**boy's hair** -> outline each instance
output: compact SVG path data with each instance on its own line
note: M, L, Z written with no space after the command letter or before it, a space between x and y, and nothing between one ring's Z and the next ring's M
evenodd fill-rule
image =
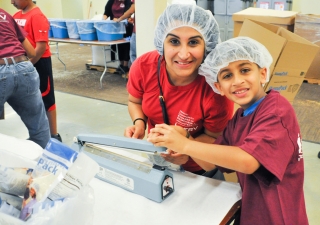
M270 74L270 66L273 60L271 55L265 46L255 40L248 37L237 37L228 40L224 42L218 44L215 49L211 51L202 64L199 69L199 74L204 76L207 82L213 89L216 93L221 94L214 85L215 82L218 82L218 74L221 69L228 66L230 63L241 60L247 60L253 63L255 63L261 68L267 68L267 75L266 82L270 81L269 80Z
M204 40L205 44L205 56L220 42L220 33L218 24L210 11L204 9L194 4L173 4L168 6L158 19L155 31L154 44L159 54L163 56L163 47L164 41L168 34L168 33L177 28L184 27L190 27L198 31L202 36Z

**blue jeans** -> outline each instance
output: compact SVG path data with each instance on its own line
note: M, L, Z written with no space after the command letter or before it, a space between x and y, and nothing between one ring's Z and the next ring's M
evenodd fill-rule
M24 62L2 65L0 65L0 114L3 113L5 101L14 109L28 129L29 133L29 139L40 145L43 149L45 147L50 138L49 122L48 122L39 87L40 82L38 73L30 61L22 61Z
M136 55L136 33L132 33L132 35L130 39L130 59L131 63L133 63L137 56Z

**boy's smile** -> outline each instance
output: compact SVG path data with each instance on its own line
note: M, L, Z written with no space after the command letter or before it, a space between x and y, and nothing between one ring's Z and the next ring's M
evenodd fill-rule
M258 65L247 60L240 60L231 63L226 67L222 68L218 74L218 82L215 83L215 87L220 91L221 95L224 95L231 100L238 104L244 109L248 108L248 107L261 98L266 95L263 89L262 84L266 83L267 72L266 68L259 68Z

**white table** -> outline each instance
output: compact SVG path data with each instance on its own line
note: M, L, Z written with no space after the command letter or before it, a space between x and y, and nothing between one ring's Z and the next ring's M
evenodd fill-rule
M220 181L203 177L187 172L182 173L178 172L173 172L175 191L170 196L161 203L157 203L142 196L133 193L95 178L90 182L90 186L93 187L95 194L94 219L93 225L117 224L126 225L142 225L146 224L155 225L161 225L168 224L168 225L181 224L188 225L225 224L221 222L233 205L241 199L241 191L240 186L236 183Z
M102 81L105 74L107 70L107 63L111 62L113 61L106 61L106 51L111 51L115 53L115 56L118 61L118 44L130 43L128 42L131 42L125 39L124 39L113 41L84 41L76 39L72 39L66 38L67 39L53 38L49 38L50 43L51 42L55 42L56 44L56 52L53 52L53 54L56 54L58 58L58 59L64 66L66 71L66 66L64 62L60 59L60 54L58 44L60 43L79 44L90 45L103 46L104 48L104 64L105 68L100 78L100 86L102 89ZM113 51L111 48L112 45L116 45L116 51ZM106 48L109 47L110 45L110 48Z

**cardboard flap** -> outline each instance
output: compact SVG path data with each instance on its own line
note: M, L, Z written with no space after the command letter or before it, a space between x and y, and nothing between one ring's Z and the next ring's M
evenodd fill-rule
M267 23L280 24L285 24L289 25L294 24L295 20L295 17L298 12L288 11L284 11L269 9L264 9L250 7L246 9L236 13L234 13L232 17L233 21L243 21L246 19L252 19L258 21L262 21Z
M316 47L317 47L317 46L308 40L302 37L287 30L283 28L279 28L278 34L288 40L293 40L291 41L299 42L304 44L309 45Z
M278 31L279 27L274 25L261 23L256 21L246 19L243 24L239 34L239 36L247 36L252 38L264 45L269 51L273 58L273 61L270 67L274 67L282 50L285 45L286 41L286 39L274 33Z
M302 43L289 40L286 45L281 54L277 63L277 67L298 68L300 68L301 72L302 72L306 73L312 62L319 48L315 45L310 45Z

